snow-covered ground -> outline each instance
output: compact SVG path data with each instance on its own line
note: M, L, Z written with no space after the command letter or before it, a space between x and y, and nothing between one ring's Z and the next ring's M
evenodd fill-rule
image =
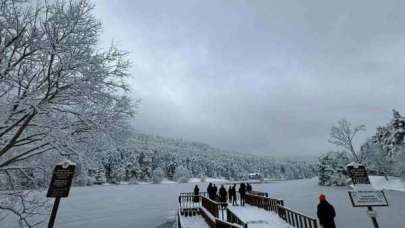
M208 224L206 222L202 216L190 216L186 217L184 216L180 216L182 226L186 228L209 228Z
M71 189L70 197L61 201L55 227L62 228L137 228L164 228L173 226L168 220L175 222L178 196L179 192L191 192L195 184L199 185L201 191L205 191L208 183L168 184L128 185L114 185L83 187L75 187ZM289 181L277 181L265 184L253 184L254 190L268 191L272 196L284 199L287 206L309 215L315 217L319 194L324 192L330 202L335 206L337 214L336 221L338 228L371 228L371 220L367 217L365 208L353 208L351 204L347 193L350 187L322 187L317 185L317 178ZM390 190L385 190L390 206L376 209L379 215L378 220L380 227L389 228L397 228L404 227L405 209L405 192ZM14 220L1 222L0 227L5 228L18 227Z
M375 189L382 190L388 190L405 191L405 181L402 179L398 177L393 177L389 176L387 181L384 176L370 176L370 180Z

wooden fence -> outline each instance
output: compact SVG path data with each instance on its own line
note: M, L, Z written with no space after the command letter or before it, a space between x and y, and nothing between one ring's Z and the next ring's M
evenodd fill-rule
M248 204L259 207L259 208L263 208L266 210L277 212L278 208L278 205L284 205L284 204L283 200L275 199L259 195L255 195L250 193L247 193L245 196L245 202Z
M304 215L301 213L295 211L284 206L283 200L275 199L259 195L256 195L251 193L247 193L245 197L246 203L261 208L277 213L280 218L281 218L289 224L296 228L318 228L317 220L308 216Z
M224 206L223 204L212 200L204 196L201 196L201 203L202 207L203 207L213 215L214 217L219 218L219 211L224 209L225 204Z
M268 197L268 193L266 192L255 191L251 191L247 193L251 194L256 195L267 197Z
M277 213L279 216L281 218L289 224L297 228L316 228L318 227L317 220L311 217L302 214L286 207L281 205L278 205L278 211Z
M230 210L227 207L226 212L227 218L227 222L239 224L241 227L246 228L249 226L245 223L236 215Z

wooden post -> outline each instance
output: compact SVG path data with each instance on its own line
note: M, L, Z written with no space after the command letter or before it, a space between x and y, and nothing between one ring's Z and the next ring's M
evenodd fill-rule
M54 224L56 216L60 201L61 198L59 197L57 198L55 198L54 204L52 210L49 222L48 224L48 228L53 228L54 226Z

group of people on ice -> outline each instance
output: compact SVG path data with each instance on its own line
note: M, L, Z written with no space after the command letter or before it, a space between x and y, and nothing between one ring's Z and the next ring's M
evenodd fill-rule
M223 184L222 183L219 189L218 188L215 184L209 183L207 190L208 197L212 200L224 203L228 202L227 201L227 200L234 206L238 206L237 197L237 188L236 184L232 184L234 185L229 187L227 191ZM240 205L243 206L245 205L245 197L247 192L251 192L252 191L252 187L253 186L248 183L241 183L238 190L240 197ZM199 189L197 185L196 185L194 189L194 195L199 195Z

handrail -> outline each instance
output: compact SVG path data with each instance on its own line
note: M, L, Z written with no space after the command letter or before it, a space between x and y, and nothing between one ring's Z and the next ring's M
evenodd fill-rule
M277 213L279 216L281 218L289 224L297 228L316 228L318 227L317 220L311 217L305 215L299 212L297 212L291 209L281 205L278 205L278 211Z
M253 191L249 191L251 192L246 192L254 195L265 196L263 197L268 197L268 193L267 192Z
M201 196L201 203L202 207L203 207L209 211L214 217L218 218L219 216L220 203L219 203L208 198L203 196Z
M259 208L263 208L266 210L268 210L276 212L277 210L277 205L284 205L284 204L283 200L270 198L268 197L258 195L250 194L252 193L247 193L245 196L245 202L248 204L259 207Z
M201 204L201 202L200 195L182 195L184 196L179 196L178 200L179 202L180 210L182 211L185 209L194 209L198 208Z
M242 221L239 217L230 210L229 209L228 207L226 210L227 214L226 212L227 218L227 222L234 223L241 225L243 228L247 228L248 226L247 224Z

